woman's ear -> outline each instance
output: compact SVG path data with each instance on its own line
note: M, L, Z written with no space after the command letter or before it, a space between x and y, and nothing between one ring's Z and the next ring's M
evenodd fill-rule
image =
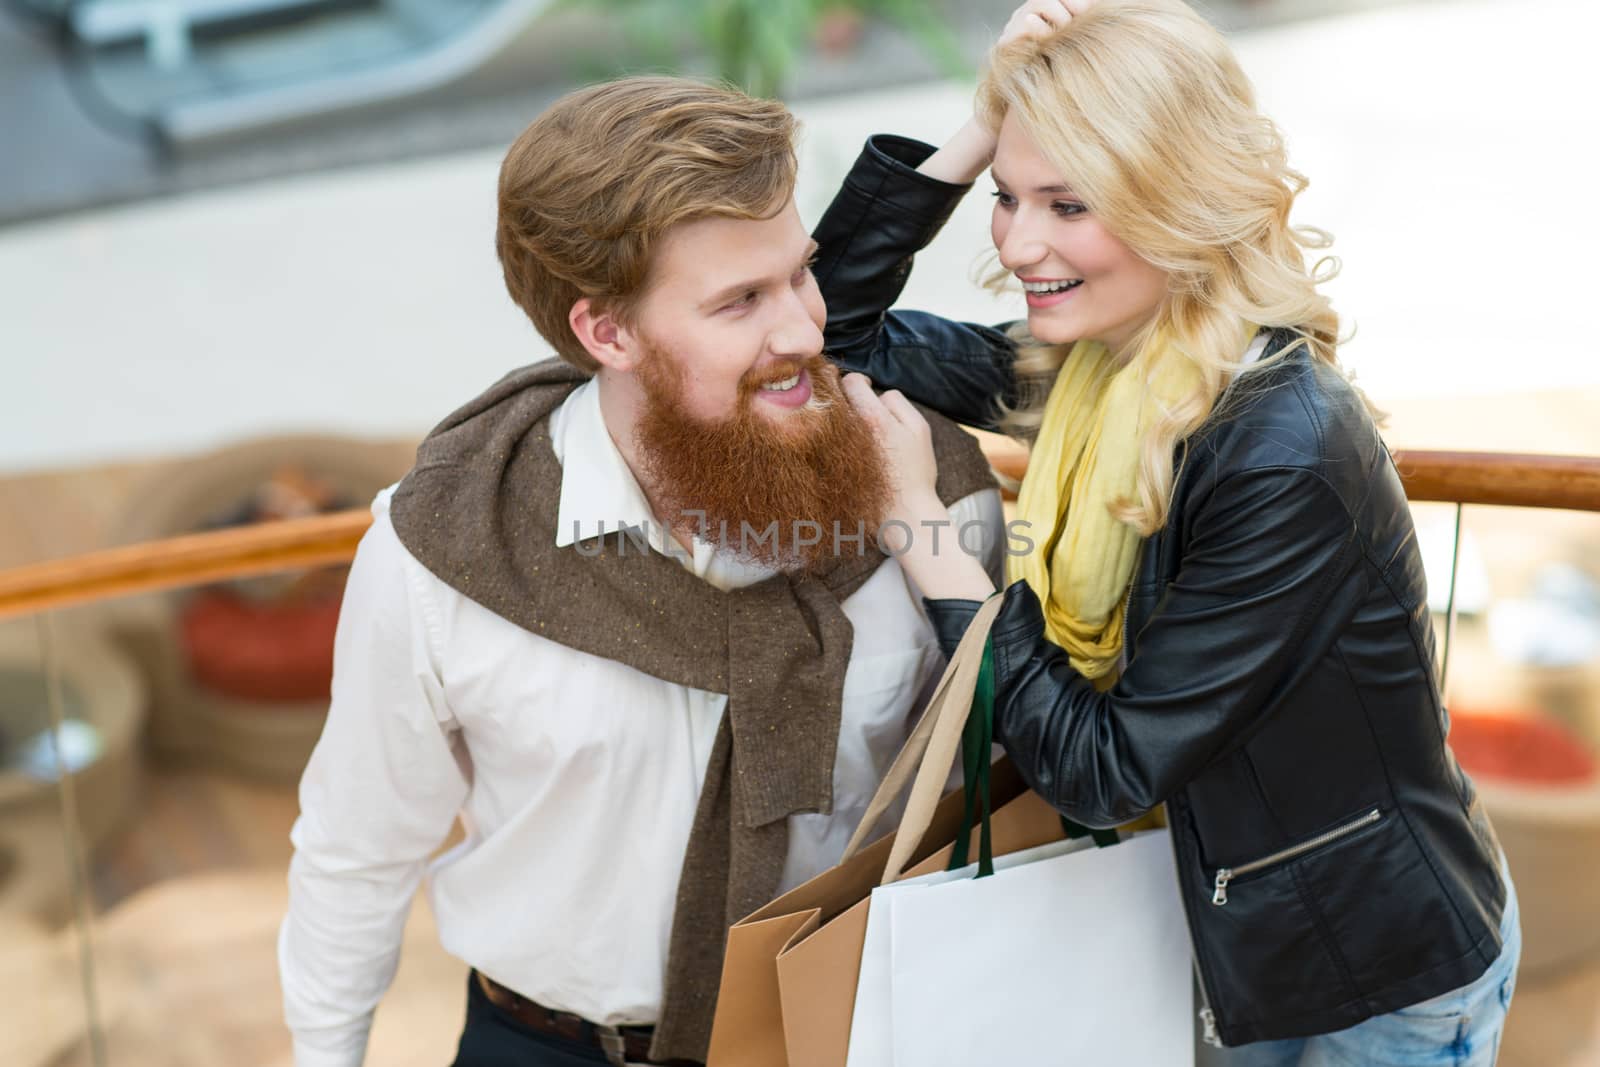
M634 338L616 319L614 315L595 304L590 298L584 297L575 302L569 313L569 324L574 334L585 349L602 367L619 372L631 372L637 364L639 355Z

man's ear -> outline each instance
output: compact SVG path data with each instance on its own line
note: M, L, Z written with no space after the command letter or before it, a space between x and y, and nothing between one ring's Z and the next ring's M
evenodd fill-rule
M590 298L584 297L575 302L569 313L569 326L586 350L602 367L619 372L630 372L637 366L639 354L633 334L620 324L612 313L600 308Z

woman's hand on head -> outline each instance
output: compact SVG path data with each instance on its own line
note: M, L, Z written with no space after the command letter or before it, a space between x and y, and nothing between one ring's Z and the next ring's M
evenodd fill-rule
M998 131L990 128L975 114L958 132L918 167L919 171L940 181L961 185L971 183L988 167L994 156ZM1028 37L1046 35L1068 24L1075 15L1080 15L1091 7L1095 0L1028 0L1012 14L995 47Z
M953 184L964 185L971 183L991 164L996 150L998 130L989 128L981 115L974 114L960 130L918 167L919 171L937 180ZM996 44L998 48L1020 39L1047 35L1068 24L1075 15L1080 15L1091 7L1095 0L1027 0L1010 18Z
M870 379L858 373L844 375L843 385L848 400L873 431L888 470L888 479L893 495L888 514L883 518L912 522L923 517L922 513L935 506L943 513L935 488L937 469L930 427L921 413L899 391L889 391L879 396L872 391Z
M1023 38L1047 35L1067 25L1074 16L1081 15L1093 6L1094 0L1026 0L1013 14L1003 29L997 42L997 46L1002 46Z

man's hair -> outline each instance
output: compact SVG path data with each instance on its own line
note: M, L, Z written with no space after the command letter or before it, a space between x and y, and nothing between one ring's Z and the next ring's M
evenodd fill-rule
M629 77L569 93L544 112L513 143L500 170L496 245L509 293L562 358L590 373L599 367L572 332L567 318L574 303L584 297L625 323L648 288L654 251L665 234L677 224L710 217L767 218L783 208L794 190L796 167L793 115L779 102L754 98L731 88L671 77Z

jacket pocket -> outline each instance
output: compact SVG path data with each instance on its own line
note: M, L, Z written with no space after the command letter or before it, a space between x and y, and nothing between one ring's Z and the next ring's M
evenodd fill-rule
M1229 867L1220 867L1215 871L1213 895L1211 901L1214 906L1225 906L1228 902L1228 886L1236 879L1258 873L1332 845L1350 836L1381 822L1384 817L1380 808L1373 807L1361 815L1312 838L1251 861Z
M1337 956L1316 903L1316 896L1300 877L1296 861L1282 861L1253 871L1234 889L1236 896L1228 907L1211 905L1215 867L1197 863L1185 867L1186 901L1205 988L1220 1031L1228 1041L1257 1040L1260 1027L1280 1025L1286 1020L1316 1016L1356 996L1347 970ZM1359 831L1340 841L1360 841ZM1343 853L1335 845L1327 853Z

